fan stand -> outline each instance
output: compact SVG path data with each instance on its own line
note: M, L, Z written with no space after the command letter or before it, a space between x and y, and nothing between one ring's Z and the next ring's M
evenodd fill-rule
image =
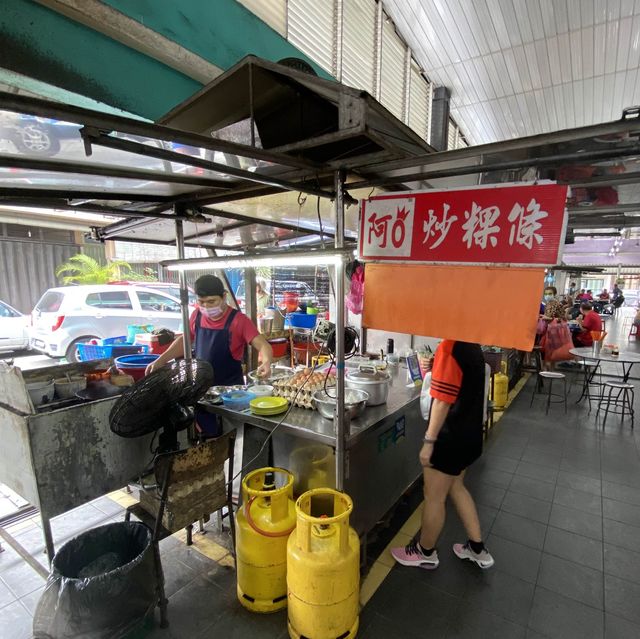
M178 432L173 424L166 424L163 428L159 435L157 454L179 451L180 447L178 440Z
M159 435L157 454L173 452L180 450L180 445L178 439L178 432L187 428L193 423L194 418L194 414L192 409L179 404L175 404L170 411Z

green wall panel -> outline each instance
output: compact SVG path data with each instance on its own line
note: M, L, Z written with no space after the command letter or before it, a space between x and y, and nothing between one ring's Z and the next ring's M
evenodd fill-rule
M102 0L106 4L177 43L223 69L228 69L244 56L251 54L274 61L287 57L298 57L307 60L321 77L330 78L328 74L276 32L243 6L234 0Z
M28 0L0 0L2 7L0 14L0 66L147 118L155 120L201 87L198 82L150 58L59 14Z
M155 120L201 88L200 83L151 58L31 0L0 0L0 67L53 86L50 96L65 101L65 91L70 91L150 120ZM331 77L277 33L235 0L104 0L108 5L223 69L227 69L249 53L274 61L287 57L299 57L311 62L321 77Z

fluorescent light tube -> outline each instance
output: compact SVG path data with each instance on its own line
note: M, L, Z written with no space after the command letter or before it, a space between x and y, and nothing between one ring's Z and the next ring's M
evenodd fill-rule
M215 258L201 258L182 260L168 260L160 263L169 271L181 271L211 269L238 268L243 268L265 266L297 266L336 265L342 261L350 258L351 252L347 250L337 251L324 251L320 250L315 252L309 251L304 252L289 251L282 253L255 255L230 256Z

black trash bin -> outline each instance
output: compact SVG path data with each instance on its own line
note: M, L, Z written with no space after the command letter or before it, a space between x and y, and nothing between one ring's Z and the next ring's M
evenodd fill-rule
M33 626L34 639L116 639L124 637L140 626L153 611L157 601L157 582L153 555L152 534L148 527L138 522L123 522L109 524L92 529L70 540L55 555L45 589L36 609Z

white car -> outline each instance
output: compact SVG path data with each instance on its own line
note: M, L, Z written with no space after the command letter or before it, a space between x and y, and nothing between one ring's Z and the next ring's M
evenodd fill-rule
M155 329L166 328L175 332L180 330L182 318L179 299L160 291L140 286L106 284L59 287L48 289L37 303L32 313L31 347L52 357L64 357L71 362L77 362L77 345L91 340L127 335L127 326L134 324L152 325Z
M0 352L9 352L29 348L29 316L24 315L4 302L0 301Z

